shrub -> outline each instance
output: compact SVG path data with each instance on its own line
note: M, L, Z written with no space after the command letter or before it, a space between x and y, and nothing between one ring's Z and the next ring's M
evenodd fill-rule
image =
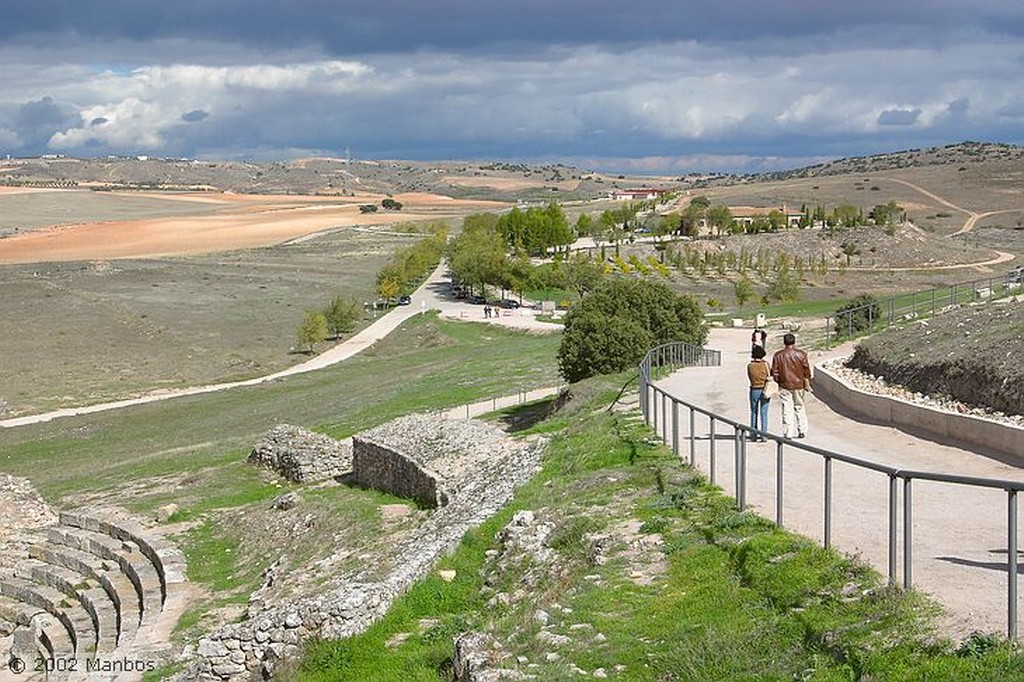
M672 341L685 341L698 345L705 343L708 333L699 303L692 296L680 296L661 283L644 280L614 279L585 295L566 316L565 329L558 353L559 365L562 376L572 383L597 374L616 373L635 365L650 347Z
M837 310L835 314L837 335L850 335L869 330L880 317L880 307L875 297L869 294L862 294Z

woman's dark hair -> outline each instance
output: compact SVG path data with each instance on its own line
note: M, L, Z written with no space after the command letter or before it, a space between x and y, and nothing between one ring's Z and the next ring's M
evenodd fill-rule
M756 345L758 346L753 346L751 354L753 359L762 359L767 355L765 350L762 346Z

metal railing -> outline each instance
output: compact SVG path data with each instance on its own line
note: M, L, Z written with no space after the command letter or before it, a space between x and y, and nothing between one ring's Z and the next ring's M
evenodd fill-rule
M1013 293L1024 292L1024 287L1017 272L1007 275L991 276L918 292L894 295L825 318L825 345L870 333L919 318L932 316L968 303L991 300Z
M721 351L709 349L687 342L671 342L655 347L647 352L639 365L640 405L645 419L650 423L647 386L659 376L664 376L678 368L689 366L719 366L721 362Z
M775 524L784 528L783 503L786 483L783 472L784 455L787 447L817 456L822 460L824 481L822 519L824 546L831 547L833 512L833 463L840 462L885 475L888 480L887 540L888 578L891 585L898 582L898 557L902 549L902 588L911 590L913 574L912 530L914 521L912 499L913 483L917 480L1006 491L1006 541L1008 561L1006 592L1008 638L1015 640L1017 636L1018 566L1017 493L1024 489L1024 482L901 469L861 459L854 456L805 444L780 436L760 431L674 396L651 382L651 378L674 365L660 365L660 359L678 360L679 354L666 353L666 346L659 346L648 353L640 364L640 403L645 421L676 455L681 455L680 408L688 410L686 431L689 442L688 464L696 467L697 414L708 419L708 449L710 482L715 485L716 457L716 432L720 425L732 431L735 500L740 511L747 509L747 463L746 444L753 435L775 442ZM690 354L681 356L693 362L679 362L673 366L716 365L714 351L699 349L699 354L691 347ZM898 518L900 514L899 489L902 482L902 548L900 544Z

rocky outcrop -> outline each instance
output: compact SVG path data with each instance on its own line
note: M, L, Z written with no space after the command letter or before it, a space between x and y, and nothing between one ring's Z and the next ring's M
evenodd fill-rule
M248 458L249 462L275 471L287 480L298 483L310 483L329 479L349 473L352 463L352 441L340 441L328 436L287 424L279 424L263 436L254 446Z

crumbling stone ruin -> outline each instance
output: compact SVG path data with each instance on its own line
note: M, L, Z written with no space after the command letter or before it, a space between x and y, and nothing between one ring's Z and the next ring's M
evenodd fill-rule
M340 441L318 433L287 424L281 424L274 427L255 444L248 458L248 462L274 470L287 480L297 483L311 483L337 477L351 470L352 454L352 444L350 440Z
M375 559L375 565L323 577L323 584L316 594L276 596L269 583L256 592L243 621L226 625L199 641L195 659L177 680L247 680L254 676L272 679L281 661L298 653L301 643L311 638L337 638L359 634L385 613L395 599L431 570L438 558L455 549L466 531L481 524L510 500L515 489L539 471L544 440L523 441L512 438L496 427L478 420L443 420L434 415L410 415L354 436L351 479L361 485L407 495L430 510L416 530L396 541L389 555ZM289 441L283 449L296 449ZM271 571L267 581L276 579Z

